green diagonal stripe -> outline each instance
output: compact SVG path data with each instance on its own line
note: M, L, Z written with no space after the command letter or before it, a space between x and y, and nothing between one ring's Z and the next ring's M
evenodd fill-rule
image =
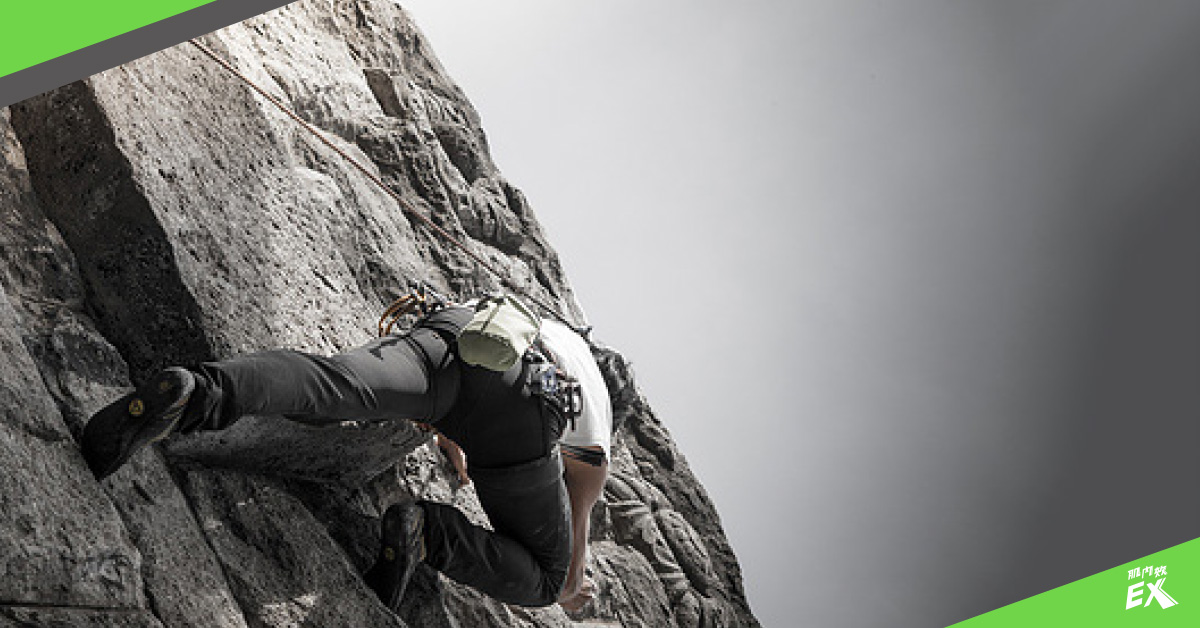
M1200 539L1196 539L1114 568L955 625L951 628L984 628L1085 626L1091 628L1129 627L1146 628L1200 627Z
M209 3L213 0L0 0L0 77L10 74Z

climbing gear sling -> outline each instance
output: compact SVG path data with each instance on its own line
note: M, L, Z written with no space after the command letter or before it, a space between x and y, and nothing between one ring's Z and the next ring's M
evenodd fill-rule
M448 305L448 300L429 287L423 282L417 282L409 291L395 300L385 309L378 322L378 336L383 337L391 334L396 323L406 314L415 313L422 317L426 317L434 311Z

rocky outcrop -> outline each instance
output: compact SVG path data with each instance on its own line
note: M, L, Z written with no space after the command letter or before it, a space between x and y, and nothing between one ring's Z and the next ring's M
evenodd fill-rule
M612 349L596 348L619 415L611 481L595 510L591 570L601 589L599 601L572 619L558 609L511 608L421 569L399 618L382 607L359 577L376 551L377 518L390 502L417 496L452 503L484 522L471 489L456 486L422 434L406 424L347 423L316 428L273 417L248 417L227 431L182 437L146 451L102 485L92 479L73 439L92 412L156 369L280 346L329 354L369 339L382 307L411 281L422 280L451 295L473 295L499 286L453 247L399 210L394 200L235 78L184 44L12 106L0 115L0 396L0 626L194 627L375 626L560 626L598 624L689 628L757 625L743 597L739 570L711 504L634 382L628 363ZM403 11L389 2L303 1L205 37L203 41L368 167L415 207L537 296L579 321L582 317L560 265L522 194L502 177L490 157L478 117Z

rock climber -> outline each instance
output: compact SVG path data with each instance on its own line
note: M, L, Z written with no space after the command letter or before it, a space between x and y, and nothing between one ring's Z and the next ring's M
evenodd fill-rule
M467 363L458 356L456 341L476 310L462 305L438 304L406 333L385 335L353 350L327 357L289 350L272 350L199 365L196 369L168 368L95 414L85 427L81 443L84 456L98 480L114 472L140 449L171 434L224 429L246 414L277 415L306 420L408 420L433 426L443 450L465 454L455 467L471 480L493 530L475 525L453 506L422 500L391 505L381 519L381 543L376 562L363 576L387 607L397 611L415 566L422 562L505 603L538 608L556 603L572 612L594 598L596 586L585 575L589 515L606 482L613 416L606 386L586 341L570 327L548 319L541 322L534 347L503 372Z

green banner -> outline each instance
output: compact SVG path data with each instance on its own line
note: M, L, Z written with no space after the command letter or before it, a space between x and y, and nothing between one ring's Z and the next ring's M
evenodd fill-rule
M107 2L95 0L6 0L0 3L0 69L2 77L209 3L215 0L112 0Z
M1183 627L1194 628L1200 626L1200 538L1128 563L966 621L955 624L954 628L1042 627L1086 626L1092 628L1125 627L1152 628Z

